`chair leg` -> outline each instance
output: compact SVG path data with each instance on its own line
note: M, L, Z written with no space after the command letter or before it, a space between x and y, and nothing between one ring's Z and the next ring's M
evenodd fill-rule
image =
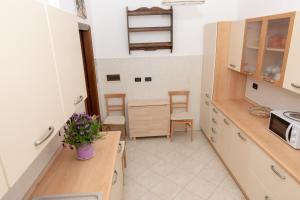
M174 129L173 125L173 121L171 119L171 123L169 124L171 124L170 133L170 140L172 143L173 130Z
M193 121L191 121L191 122L190 125L191 123L190 129L191 127L191 141L193 141Z

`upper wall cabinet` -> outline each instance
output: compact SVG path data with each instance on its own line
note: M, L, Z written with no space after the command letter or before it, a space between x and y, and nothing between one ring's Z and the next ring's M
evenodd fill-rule
M6 180L2 166L1 162L1 158L0 160L0 199L5 195L8 190L8 186L6 182Z
M266 17L266 21L265 23L266 29L264 35L265 35L264 40L264 45L262 59L261 63L260 76L263 80L274 84L281 87L283 83L285 72L287 65L287 61L289 54L289 50L292 33L293 29L295 13L286 13L288 14L283 14L271 16ZM298 38L299 36L294 35Z
M231 23L230 40L229 50L228 65L229 68L239 72L241 71L242 58L243 50L243 46L245 27L245 20L240 20L242 21L235 21Z
M252 19L246 20L246 24L244 40L243 56L242 61L242 67L241 72L247 75L249 75L253 76L257 74L258 70L259 61L261 50L260 52L260 47L262 44L262 38L263 18L255 18L257 19Z
M3 20L1 26L6 27L1 30L0 44L1 58L0 88L1 92L0 117L1 122L0 143L0 148L1 156L8 181L10 186L12 186L36 158L48 142L60 128L64 122L59 89L55 67L55 61L53 55L46 14L44 6L34 1L29 1L9 0L1 3L0 11L0 15Z
M69 119L69 118L84 101L87 96L84 73L82 54L81 50L80 41L79 31L76 16L70 14L49 6L47 8L48 16L50 27L50 32L53 42L54 55L55 57L58 75L59 83L61 91L65 116L65 120Z
M285 75L283 84L283 88L287 89L293 92L300 94L300 65L299 59L300 60L299 56L300 48L300 14L298 11L295 17L295 20L290 47L289 52L287 63L287 66L285 70Z

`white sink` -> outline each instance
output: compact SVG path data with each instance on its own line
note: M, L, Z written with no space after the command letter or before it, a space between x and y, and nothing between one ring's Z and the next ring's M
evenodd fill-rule
M102 200L102 193L81 193L79 194L67 194L63 195L45 196L38 196L33 198L32 200Z

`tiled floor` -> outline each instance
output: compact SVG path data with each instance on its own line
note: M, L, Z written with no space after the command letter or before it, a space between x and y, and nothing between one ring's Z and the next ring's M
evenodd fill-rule
M200 132L196 132L194 140L192 143L184 132L175 134L173 143L171 143L165 138L157 138L139 139L127 142L127 152L128 166L125 172L125 183L124 200L243 200L245 199L240 191L217 156L204 137Z

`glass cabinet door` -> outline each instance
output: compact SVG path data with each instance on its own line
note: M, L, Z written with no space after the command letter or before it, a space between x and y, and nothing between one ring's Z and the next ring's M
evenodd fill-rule
M253 20L248 20L246 23L245 37L243 55L242 68L242 72L248 75L253 75L256 73L258 64L258 59L260 51L260 46L261 40L260 42L263 20L261 19L257 19Z
M268 19L267 24L267 28L265 44L261 72L261 77L266 81L277 84L282 82L286 63L286 59L288 55L288 51L289 47L288 45L291 37L292 21L292 14L290 15L286 15L281 17L273 18Z

